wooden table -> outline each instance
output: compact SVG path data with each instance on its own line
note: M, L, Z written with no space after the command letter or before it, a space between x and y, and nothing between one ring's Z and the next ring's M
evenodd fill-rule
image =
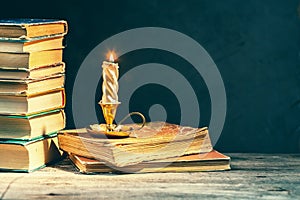
M78 173L68 160L66 159L57 164L29 174L23 173L0 173L0 199L22 199L26 198L39 199L45 198L74 199L93 199L97 198L116 199L158 199L162 198L173 199L179 198L198 199L211 199L215 198L230 199L300 199L300 154L296 154L292 155L288 154L275 155L259 154L226 154L232 157L231 167L232 171L216 172L186 173L165 173L131 174L120 175L112 174L86 175Z

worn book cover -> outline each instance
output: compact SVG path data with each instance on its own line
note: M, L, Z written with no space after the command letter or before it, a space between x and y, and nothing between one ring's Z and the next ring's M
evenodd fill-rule
M29 19L24 18L20 19L1 19L0 22L0 37L7 38L13 38L17 40L20 39L27 39L39 37L43 37L47 36L51 37L55 35L64 35L66 34L68 30L68 26L66 21L65 20L53 19Z

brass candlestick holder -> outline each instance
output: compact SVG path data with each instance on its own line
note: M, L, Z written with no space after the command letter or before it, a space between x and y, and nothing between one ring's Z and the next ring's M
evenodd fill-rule
M89 131L96 133L99 133L104 134L109 137L117 137L115 138L122 137L129 137L131 131L136 130L143 128L146 122L144 115L138 112L132 112L130 113L121 120L117 125L113 123L114 121L117 109L121 102L111 103L105 103L101 100L99 103L102 109L103 115L106 122L105 128L103 130L103 126L99 125L91 125ZM138 128L133 128L129 126L121 126L122 123L128 118L133 115L137 115L140 116L142 120L142 125Z
M111 103L104 103L103 104L102 99L99 103L102 109L103 115L106 122L106 131L109 132L113 132L115 130L116 126L116 125L113 124L118 106L122 103L121 102Z

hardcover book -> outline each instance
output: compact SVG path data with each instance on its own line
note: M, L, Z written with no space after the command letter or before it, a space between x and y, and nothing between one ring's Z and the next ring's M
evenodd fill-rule
M39 79L31 80L16 80L0 79L0 95L31 95L35 94L49 91L54 90L60 88L62 88L64 85L65 76L62 74L58 74L52 76Z
M130 137L118 139L112 139L102 138L97 134L89 133L86 129L68 130L63 130L58 133L59 143L61 149L69 153L89 158L96 158L112 164L113 166L122 167L135 164L146 161L169 158L197 153L204 153L212 151L212 147L207 128L195 128L160 122L150 122L145 125L145 127L140 130L131 132ZM136 125L129 125L134 127Z
M190 172L213 171L221 171L230 169L230 157L224 155L215 150L205 154L196 154L181 156L173 160L167 159L150 161L144 162L134 165L127 167L111 168L103 161L84 157L72 154L69 155L69 158L76 167L81 173L91 174L92 173L106 173L110 172L117 173L131 172L140 173L163 172Z
M0 95L0 114L7 115L28 115L35 114L39 112L42 112L55 109L62 108L65 106L65 93L63 88L55 90L45 93L41 93L33 95L25 96L27 95L14 96L16 95Z
M17 38L26 39L44 36L62 35L66 34L68 29L67 22L63 20L53 19L26 19L22 18L24 19L4 19L0 20L0 37L11 38Z
M7 68L16 69L21 68L30 69L37 68L43 66L50 65L63 62L62 61L63 51L63 49L51 49L53 50L48 50L35 52L27 53L18 53L4 52L0 52L0 68Z
M27 116L2 115L0 115L0 139L9 139L28 140L49 134L49 133L56 132L65 128L65 114L63 110L59 109L57 110L52 110L31 115Z
M64 74L65 72L65 64L66 63L63 62L59 63L52 65L45 66L34 69L28 70L30 69L20 69L22 68L17 69L13 69L7 68L8 69L2 68L0 68L0 79L5 80L29 80L44 79L42 78L53 76L51 75Z
M0 38L0 52L5 52L20 53L31 52L48 50L53 49L61 49L64 47L63 44L63 39L65 39L61 36L56 36L54 37L50 37L30 39L19 39L19 40L8 38Z
M11 80L11 79L16 80L31 80L42 79L46 77L51 77L49 76L60 74L64 74L65 70L65 64L66 63L62 62L60 63L59 63L52 65L45 66L29 70L24 68L25 69L20 68L18 69L4 68L0 68L0 79Z
M58 161L62 158L63 152L59 150L58 145L57 136L56 132L43 137L39 137L29 141L15 140L0 140L0 171L11 171L30 172L41 168L52 162Z

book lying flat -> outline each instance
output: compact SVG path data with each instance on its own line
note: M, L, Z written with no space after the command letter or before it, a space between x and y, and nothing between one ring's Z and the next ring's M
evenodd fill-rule
M58 134L59 144L61 149L69 153L86 157L99 159L118 167L122 167L139 163L145 161L168 158L197 153L204 153L212 151L212 147L207 128L195 128L160 122L149 122L140 130L131 132L129 138L115 139L109 139L101 137L99 134L88 133L86 129L66 130L60 131ZM128 125L133 127L136 125Z
M16 69L20 68L31 69L37 68L43 66L49 65L62 62L63 49L52 49L54 50L49 50L41 51L26 53L18 53L4 52L0 52L0 68L7 68Z
M53 19L1 19L0 22L0 37L11 38L18 38L25 39L38 37L45 36L49 36L61 34L63 35L67 33L67 22L63 20Z
M16 80L10 79L12 80L4 79L0 79L0 95L31 95L35 94L49 91L64 87L64 84L65 78L64 74L57 74L52 76L39 79L31 80Z
M5 115L29 115L50 110L62 108L65 106L65 93L63 88L55 90L45 93L41 93L33 95L28 96L22 95L18 96L12 95L0 95L0 114Z
M149 161L126 167L112 168L103 161L84 157L72 154L69 155L69 158L76 167L81 173L88 173L86 174L95 173L106 173L110 172L117 173L125 173L129 172L140 173L163 172L189 172L212 171L221 171L230 169L230 157L224 155L215 150L205 154L195 154L184 156L179 157L171 161L169 159Z
M65 71L65 64L66 63L63 62L52 65L48 65L41 67L40 67L33 69L17 68L19 69L5 68L0 68L0 79L7 80L5 79L12 80L30 80L43 79L46 77L48 77L59 74L63 74Z
M21 39L17 40L9 38L0 38L0 52L13 52L18 53L31 52L48 50L53 49L60 49L64 47L63 44L63 36L56 36L54 37L49 37L30 39Z
M9 171L30 172L39 169L45 166L50 163L60 160L62 158L63 152L59 150L58 146L57 135L58 134L54 133L43 137L40 137L30 141L10 140L0 140L0 171Z
M0 139L10 139L29 140L35 138L54 132L56 132L65 128L65 114L63 110L54 110L38 113L33 115L25 116L4 115L0 115Z

